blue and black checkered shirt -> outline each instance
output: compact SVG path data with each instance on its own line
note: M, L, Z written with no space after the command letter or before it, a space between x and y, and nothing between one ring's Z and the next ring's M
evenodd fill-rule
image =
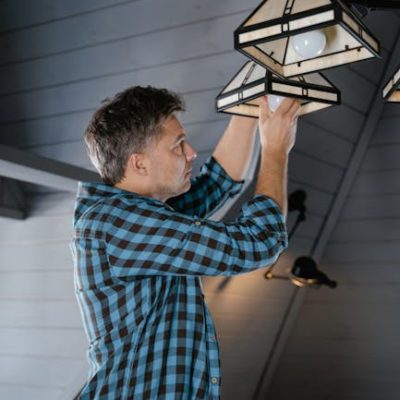
M89 344L88 356L90 364L89 380L80 393L80 399L113 400L167 399L172 400L219 399L221 378L218 346L214 324L205 302L199 276L232 275L248 272L272 263L287 246L287 235L283 215L275 202L266 196L258 194L244 204L237 219L231 223L217 222L206 218L228 198L239 192L243 183L232 180L212 155L203 166L199 176L192 180L191 190L166 202L119 189L107 184L81 183L77 195L74 224L74 235L71 245L74 260L75 288Z

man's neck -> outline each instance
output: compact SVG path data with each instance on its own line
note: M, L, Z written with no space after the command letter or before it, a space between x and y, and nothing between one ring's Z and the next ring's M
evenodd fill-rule
M129 183L127 182L120 182L116 184L115 183L114 187L130 192L135 193L141 196L153 198L164 202L167 200L163 198L164 197L156 194L148 190L147 190L143 187L139 187L127 184Z

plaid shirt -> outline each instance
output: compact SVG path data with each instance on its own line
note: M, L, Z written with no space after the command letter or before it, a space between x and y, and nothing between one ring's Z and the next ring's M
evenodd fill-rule
M248 272L274 262L287 245L287 235L283 217L276 203L265 195L257 195L244 204L237 220L229 224L205 219L229 197L239 192L243 182L235 182L226 173L218 162L211 156L203 166L199 176L192 180L191 190L166 202L119 189L107 184L91 183L80 183L75 209L74 234L71 244L74 262L75 289L89 343L88 355L90 366L89 378L80 395L80 399L134 400L149 399L191 400L198 399L219 399L221 377L218 346L214 324L205 302L200 280L201 275L232 275Z

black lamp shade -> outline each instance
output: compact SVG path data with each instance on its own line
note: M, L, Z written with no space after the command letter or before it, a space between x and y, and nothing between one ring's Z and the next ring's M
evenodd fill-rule
M338 285L336 282L329 279L328 276L319 270L318 271L317 265L311 257L303 256L296 259L291 271L292 277L292 281L295 285L299 286L324 285L334 288Z
M248 61L228 84L220 93L217 97L216 102L217 111L227 113L248 116L257 118L259 113L259 104L261 97L268 94L295 98L301 100L300 116L341 103L340 91L325 77L319 73L315 73L288 79L283 79L272 73L253 61Z
M336 66L378 57L380 53L380 43L368 29L346 5L339 0L264 0L256 9L236 30L234 34L236 49L281 77L290 77L322 70ZM298 54L293 47L293 36L317 30L323 32L326 38L326 46L319 55L307 58Z
M399 67L396 72L386 84L384 87L383 92L383 98L388 102L400 102L400 67Z

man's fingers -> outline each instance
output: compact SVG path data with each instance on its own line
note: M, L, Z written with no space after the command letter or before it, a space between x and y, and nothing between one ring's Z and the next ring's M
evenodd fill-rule
M299 115L300 109L300 104L299 100L291 98L285 98L279 106L276 112L280 112L282 114L286 114L290 115L293 119ZM260 98L259 109L259 119L261 122L271 117L272 112L269 107L268 96L263 96Z
M286 97L281 103L277 109L276 112L283 114L287 113L290 108L292 105L294 101L294 99Z
M288 114L294 118L299 113L300 109L300 101L298 100L294 100L293 104L290 107L287 112Z
M263 121L269 118L270 116L270 112L268 100L267 96L262 96L260 100L260 104L259 117L260 121Z

